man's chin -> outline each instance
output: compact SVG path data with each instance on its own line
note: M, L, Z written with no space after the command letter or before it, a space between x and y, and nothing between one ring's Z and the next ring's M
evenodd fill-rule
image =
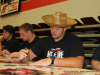
M28 40L24 40L22 41L26 41Z
M7 38L3 38L1 39L5 39Z
M24 39L23 41L25 41Z
M51 36L55 39L57 39L57 37Z

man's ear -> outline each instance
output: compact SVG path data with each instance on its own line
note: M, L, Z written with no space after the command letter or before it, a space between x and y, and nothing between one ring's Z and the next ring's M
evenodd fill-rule
M28 31L28 34L32 33L30 32L32 31Z
M67 29L67 27L65 27L64 30L65 32Z

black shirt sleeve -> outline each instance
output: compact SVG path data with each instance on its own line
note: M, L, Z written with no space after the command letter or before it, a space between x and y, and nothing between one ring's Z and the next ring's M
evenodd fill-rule
M43 45L43 40L42 38L39 42L34 45L31 49L34 54L38 56L42 56L43 54L43 49L42 51L43 47L42 49Z
M69 46L70 44L70 57L83 56L84 56L84 51L82 43L79 37L75 36L72 37L75 37L71 39L73 40L71 40Z
M100 45L93 54L92 59L95 60L100 61Z

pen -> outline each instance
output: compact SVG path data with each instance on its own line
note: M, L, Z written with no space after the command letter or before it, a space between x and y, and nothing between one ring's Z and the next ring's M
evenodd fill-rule
M8 53L5 51L4 54L4 55ZM8 49L4 49L6 50Z
M25 50L28 50L30 49L27 49L25 46ZM27 55L29 54L25 52Z
M5 52L4 55L8 53L6 52Z

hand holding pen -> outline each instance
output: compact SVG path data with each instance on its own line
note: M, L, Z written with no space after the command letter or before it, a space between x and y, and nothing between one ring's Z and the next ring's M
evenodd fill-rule
M18 54L19 61L20 60L22 60L28 56L27 53L28 55L28 50L24 49L21 49Z
M29 48L28 50L25 46L25 50L27 50L28 52ZM28 55L27 51L26 54Z

